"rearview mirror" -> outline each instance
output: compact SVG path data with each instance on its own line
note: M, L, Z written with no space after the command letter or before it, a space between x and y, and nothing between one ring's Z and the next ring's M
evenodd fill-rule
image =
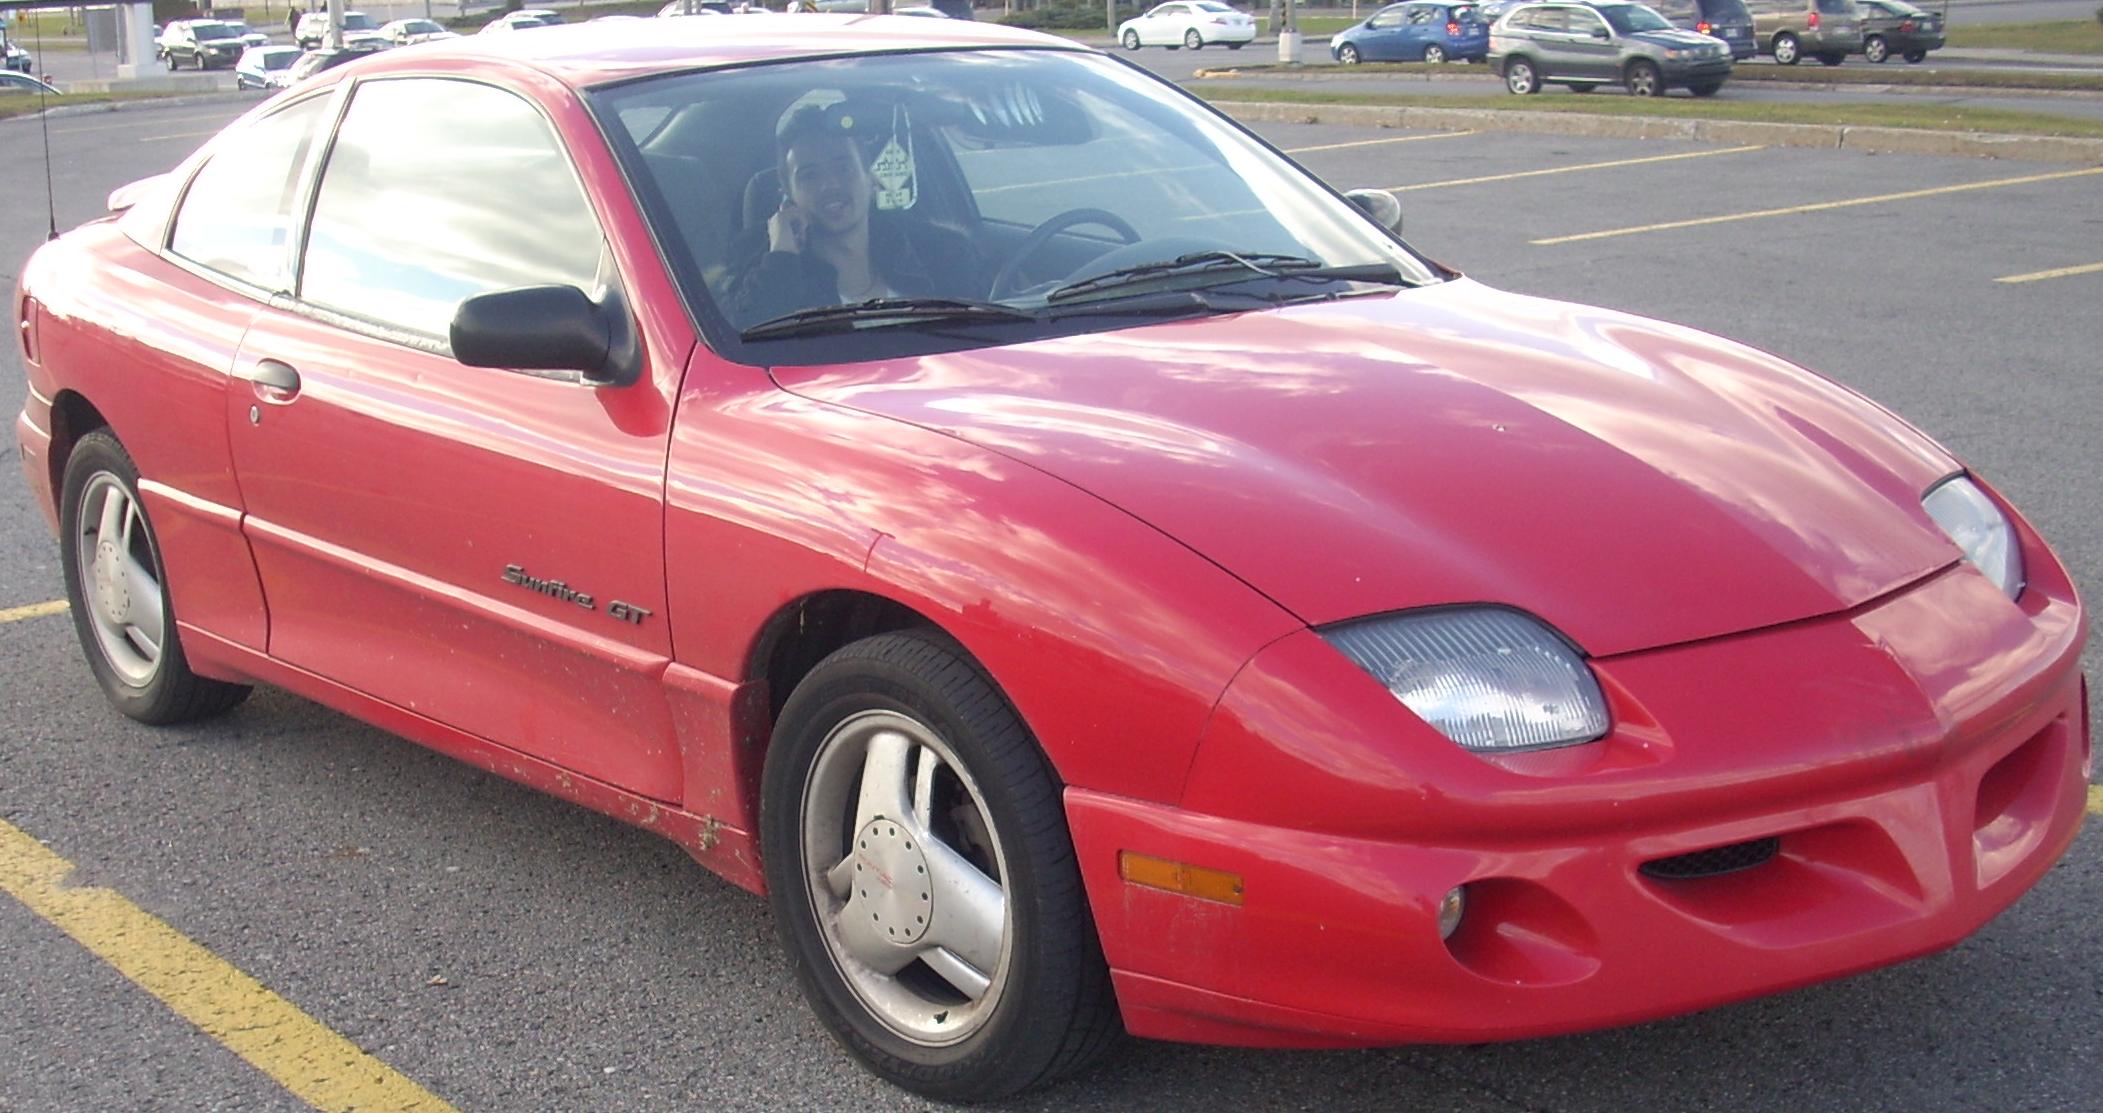
M496 291L468 297L458 306L449 331L454 358L468 366L535 371L575 371L591 383L624 386L639 377L639 361L625 313L616 297L610 307L596 304L576 287L548 285Z
M1347 192L1344 197L1389 231L1399 233L1403 223L1403 212L1399 201L1388 191L1375 189L1360 189Z

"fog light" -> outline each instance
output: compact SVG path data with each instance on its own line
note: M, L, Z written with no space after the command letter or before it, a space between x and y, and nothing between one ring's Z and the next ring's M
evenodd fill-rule
M1466 905L1465 886L1458 886L1449 891L1441 901L1438 913L1439 928L1442 939L1450 939L1458 927L1464 914Z

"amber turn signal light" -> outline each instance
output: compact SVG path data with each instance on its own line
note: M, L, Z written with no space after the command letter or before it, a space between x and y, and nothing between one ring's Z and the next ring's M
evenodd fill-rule
M1128 883L1177 893L1205 900L1237 906L1243 904L1243 885L1240 875L1137 854L1123 850L1120 854L1120 873Z

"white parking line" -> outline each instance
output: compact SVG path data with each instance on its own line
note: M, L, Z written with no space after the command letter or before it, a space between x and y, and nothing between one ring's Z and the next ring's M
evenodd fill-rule
M1764 150L1764 146L1755 145L1730 148L1679 153L1539 169L1476 177L1388 187L1389 192L1395 193L1479 184L1559 174L1674 161Z
M2002 277L1995 280L2000 283L2022 283L2094 273L2103 272L2103 262L2066 267L2024 274Z

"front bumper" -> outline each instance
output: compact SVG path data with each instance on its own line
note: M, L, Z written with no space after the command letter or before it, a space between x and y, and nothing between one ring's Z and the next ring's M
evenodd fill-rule
M1602 743L1490 761L1468 755L1369 738L1386 696L1330 682L1337 656L1311 632L1292 635L1257 655L1220 703L1179 807L1069 789L1068 817L1128 1028L1139 1036L1267 1046L1341 1046L1524 1038L1637 1022L1813 983L1946 948L1978 928L2041 878L2077 834L2093 764L2079 656L2084 625L2072 588L2047 554L2019 608L1962 565L1846 615L1595 662L1618 725ZM1243 904L1212 903L1123 882L1118 857L1125 850L1240 875ZM1764 865L1718 876L1666 881L1641 872L1647 862L1772 838L1779 849ZM1435 926L1440 897L1465 883L1469 909L1450 941Z
M1661 72L1668 87L1684 87L1689 85L1724 81L1734 73L1734 62L1727 56L1711 59L1680 61L1664 60L1660 62Z

